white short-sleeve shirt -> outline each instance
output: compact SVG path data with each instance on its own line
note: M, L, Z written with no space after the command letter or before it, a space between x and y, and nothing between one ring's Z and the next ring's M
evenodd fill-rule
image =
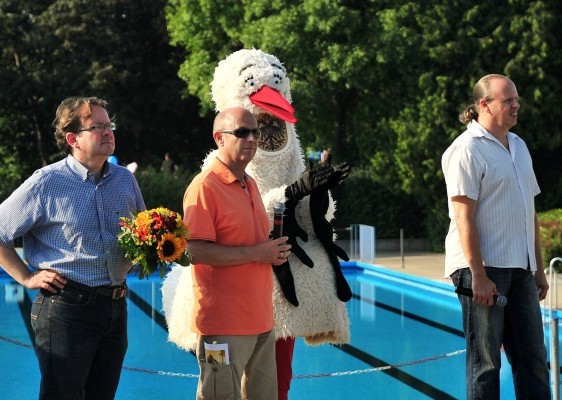
M480 248L484 265L502 268L529 267L534 271L536 267L535 251L534 198L540 191L533 169L531 157L525 142L514 133L508 132L509 150L476 121L470 121L466 131L453 141L442 157L442 168L444 173L447 189L449 216L451 220L449 229L445 242L446 255L445 260L445 277L457 270L469 266L462 251L451 198L455 196L464 196L477 201L476 222L480 239Z

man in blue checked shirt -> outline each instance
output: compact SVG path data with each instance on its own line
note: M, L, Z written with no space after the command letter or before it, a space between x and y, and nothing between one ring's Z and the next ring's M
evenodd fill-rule
M54 123L57 146L68 155L65 159L38 170L17 189L0 206L0 213L5 216L0 226L0 264L12 278L29 289L40 289L31 309L31 321L35 334L36 352L41 372L40 399L114 399L127 346L127 315L125 278L132 265L118 246L116 235L120 232L119 219L144 210L145 206L139 187L132 173L124 167L106 162L115 149L114 124L108 116L105 101L94 97L72 97L64 100L58 107ZM18 256L14 248L14 239L22 237L26 264Z

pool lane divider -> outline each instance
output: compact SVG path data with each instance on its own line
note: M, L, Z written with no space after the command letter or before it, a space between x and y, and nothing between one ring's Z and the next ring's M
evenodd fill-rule
M127 295L130 301L136 305L139 309L151 319L154 319L157 325L158 325L167 332L167 324L164 315L160 311L156 310L147 302L138 295L129 287Z
M454 400L455 398L446 393L411 375L396 368L392 368L381 371L418 391L423 393L433 398L437 398L445 400ZM155 322L167 332L167 326L164 315L160 311L156 310L147 302L139 296L133 290L129 290L128 295L130 300L136 305L150 318L154 318ZM343 344L345 345L333 345L333 347L374 367L387 367L389 364L351 345ZM380 303L376 305L382 306ZM193 352L190 353L195 356ZM296 375L294 378L298 378Z
M331 345L336 348L337 348L375 368L381 368L378 370L398 380L404 384L434 399L447 400L455 400L455 397L409 374L398 368L398 366L393 366L386 362L353 346L346 344L341 345ZM415 363L409 363L406 365L412 365Z
M381 371L418 391L432 398L437 398L445 400L454 400L455 398L446 393L411 375L396 368L392 368ZM164 315L160 311L156 310L147 302L139 296L134 291L129 290L128 295L130 300L142 310L148 317L153 318L158 325L167 332L167 326ZM333 347L344 352L349 355L358 359L375 368L388 366L389 364L351 345L343 344L345 345L333 345ZM379 306L387 306L382 304L376 304ZM400 310L390 310L395 312ZM194 356L196 354L189 352Z
M380 308L396 314L416 321L432 327L433 328L452 334L458 337L464 338L464 333L463 331L449 326L435 321L395 307L379 301L353 294L353 298L363 302Z
M382 369L381 371L418 391L432 398L437 398L445 400L452 400L456 399L447 393L397 368ZM351 345L345 344L343 345L333 345L334 348L344 352L347 354L360 360L371 366L376 368L389 366L389 364ZM136 305L149 317L154 318L156 323L167 332L167 326L164 315L160 311L156 310L147 302L139 296L134 291L129 290L128 297ZM427 323L449 332L452 329L441 325L437 324L432 321L423 319L422 322ZM382 307L393 312L401 313L399 310L382 303L375 302L377 306ZM408 313L407 317L416 317L412 314ZM369 299L359 299L366 302ZM452 330L454 334L457 334L456 330ZM355 299L360 297L354 295ZM194 356L196 354L189 352ZM460 332L461 337L463 332ZM293 378L300 378L296 376Z
M345 352L350 355L361 360L385 373L398 379L409 385L409 382L417 385L424 390L432 391L435 390L440 391L402 371L365 352L351 345L346 344L342 345L331 345L335 348ZM154 320L161 328L167 332L167 326L164 315L160 311L156 310L147 302L129 288L127 296L132 303L133 303L150 318ZM464 338L464 334L461 331L403 311L389 305L354 295L352 296L360 301L373 302L378 306L392 312L400 314L438 328L456 335L460 334ZM24 300L19 306L21 315L32 343L34 343L34 335L29 316L32 303L28 291L25 291ZM357 265L362 263L351 262L347 263L342 263L342 267L357 270ZM17 344L26 347L33 348L33 345L28 345L14 341L2 337L3 340ZM307 377L307 375L297 376L293 378ZM142 370L134 368L126 368L133 370ZM453 397L437 397L447 399ZM197 375L186 374L191 377ZM560 372L562 375L562 367L560 367ZM195 357L195 353L189 352ZM444 396L450 396L445 393ZM157 371L162 374L167 374Z

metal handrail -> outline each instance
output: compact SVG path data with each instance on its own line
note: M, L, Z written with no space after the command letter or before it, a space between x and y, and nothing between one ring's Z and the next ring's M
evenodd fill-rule
M554 265L557 261L562 263L562 257L555 257L550 261L549 268L549 284L550 288L549 299L549 309L550 331L550 356L551 376L551 380L553 399L558 400L560 399L560 394L559 353L558 328L558 317L553 317L553 296L556 296L556 305L557 303L557 285L556 272L554 269Z
M557 262L562 262L562 257L556 257L552 258L549 264L549 284L550 288L549 293L549 315L552 316L553 306L553 296L556 296L554 300L554 304L557 304L557 286L556 272L553 265Z

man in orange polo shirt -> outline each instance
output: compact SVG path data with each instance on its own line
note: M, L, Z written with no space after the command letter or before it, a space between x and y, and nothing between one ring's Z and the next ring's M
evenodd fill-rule
M191 238L193 288L195 300L191 329L197 333L197 355L200 372L196 399L277 399L277 388L275 358L275 338L272 332L273 324L272 292L273 288L272 267L283 264L289 254L290 245L286 244L287 237L269 240L270 222L254 179L245 173L245 169L256 153L259 132L256 118L244 108L229 108L218 114L213 125L213 137L218 147L218 157L191 182L184 195L183 207ZM228 350L219 350L218 356L210 348L218 343Z

